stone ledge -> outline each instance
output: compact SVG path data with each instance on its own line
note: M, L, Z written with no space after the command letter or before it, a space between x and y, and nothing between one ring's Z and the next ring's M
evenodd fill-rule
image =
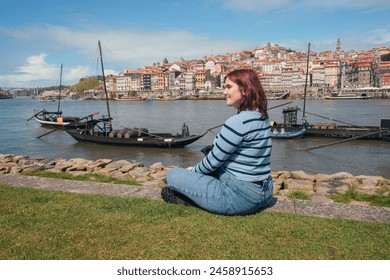
M160 161L148 167L141 162L122 160L114 161L110 159L87 160L81 158L65 159L61 158L49 162L44 158L37 158L33 159L26 156L21 156L10 154L0 154L0 174L18 174L24 171L42 170L50 172L65 172L74 175L80 175L88 173L94 173L114 177L120 179L134 179L142 185L146 187L155 187L160 188L166 185L166 172L178 166L163 166ZM334 194L343 194L351 188L353 188L358 192L366 194L376 194L389 195L390 185L390 180L381 176L367 176L363 175L355 176L346 172L340 172L333 174L327 174L319 173L314 175L308 174L303 171L273 171L272 175L274 186L274 195L282 197L288 196L295 192L304 192L310 197L312 201L324 201L331 202L328 196Z

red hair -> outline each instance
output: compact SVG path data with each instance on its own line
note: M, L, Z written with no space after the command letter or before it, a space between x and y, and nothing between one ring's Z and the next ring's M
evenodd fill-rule
M266 96L259 77L255 70L251 69L238 69L231 71L225 78L225 82L227 78L238 85L243 95L243 98L241 103L237 110L238 113L245 110L258 110L261 114L263 116L268 119L267 108L267 101Z

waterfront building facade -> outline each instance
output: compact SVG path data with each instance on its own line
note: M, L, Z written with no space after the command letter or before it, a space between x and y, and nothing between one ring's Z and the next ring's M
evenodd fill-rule
M267 43L264 47L221 55L211 55L202 59L186 60L182 58L170 64L166 58L161 66L159 63L136 70L126 70L116 76L108 76L107 81L107 87L108 91L120 93L157 91L164 92L187 92L191 93L220 91L224 88L223 81L225 76L229 71L240 68L255 68L259 75L265 89L272 92L288 91L295 88L302 88L306 82L306 71L308 70L307 76L308 86L316 88L318 92L330 92L341 88L352 89L371 87L384 87L390 85L390 61L382 61L383 56L390 53L390 47L381 47L366 51L350 51L344 52L341 47L341 43L339 39L335 51L310 52L308 66L307 64L307 52L298 52Z

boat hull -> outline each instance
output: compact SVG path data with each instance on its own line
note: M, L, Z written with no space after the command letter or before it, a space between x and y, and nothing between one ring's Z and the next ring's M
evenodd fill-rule
M76 140L80 142L84 142L109 145L131 146L146 147L169 148L176 148L183 147L192 143L204 136L205 135L194 135L186 136L174 135L166 133L161 133L153 134L153 136L146 136L131 138L123 138L111 137L101 134L102 135L95 134L93 135L84 133L84 130L80 129L73 129L65 128L65 131Z
M390 134L386 129L374 126L359 126L355 127L349 126L329 126L311 125L306 127L305 137L317 137L340 138L346 138L359 137L360 139L375 140L385 140L389 138ZM284 127L285 130L289 132L302 130L302 126L298 125L296 126Z
M329 100L341 100L345 99L349 100L356 99L362 99L367 100L365 99L370 99L373 97L366 95L368 94L357 95L359 94L337 94L339 95L325 96L324 99Z
M271 132L271 138L282 139L286 139L299 138L304 136L306 132L306 130L304 129L299 129L301 130L288 131L280 132L276 131Z
M62 121L58 120L59 119L53 120L43 119L38 116L35 116L34 118L42 127L55 128L68 126L69 127L84 127L85 125L85 123L83 122L79 122L80 118L76 117L62 117Z
M33 116L36 121L43 127L54 128L58 128L67 126L70 128L84 128L87 122L86 118L88 117L81 118L73 116L62 116L62 112L60 111L51 112L44 109L40 111L36 110L33 111L34 115Z
M124 98L114 98L115 101L145 101L146 99L147 98L135 97L131 97L127 98L123 97Z
M338 127L336 128L330 128L326 129L316 128L311 128L307 129L307 136L325 137L340 138L346 138L359 137L364 135L373 133L378 132L378 134L371 135L366 137L361 137L364 139L379 139L381 138L380 129L379 127Z

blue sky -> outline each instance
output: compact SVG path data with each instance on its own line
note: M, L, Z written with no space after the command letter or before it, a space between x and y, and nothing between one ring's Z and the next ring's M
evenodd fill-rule
M58 85L60 64L63 63L63 83L69 85L77 83L80 78L96 74L97 41L101 40L107 72L118 73L126 69L134 69L167 59L172 62L181 57L185 59L201 58L212 53L223 54L262 47L268 42L299 51L305 51L310 41L312 51L335 50L337 38L340 36L343 50L367 50L379 46L390 46L390 1L386 0L246 0L143 0L139 1L127 0L102 1L98 0L68 0L64 1L52 0L9 0L1 4L0 31L0 87L32 87Z

